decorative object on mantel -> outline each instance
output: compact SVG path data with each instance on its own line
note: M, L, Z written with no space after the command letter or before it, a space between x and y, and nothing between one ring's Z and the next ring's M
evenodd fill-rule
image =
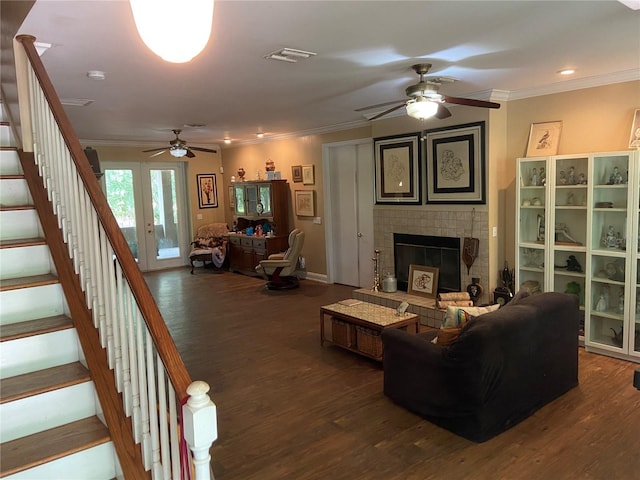
M470 269L478 255L479 249L479 239L473 237L473 230L475 214L475 207L472 211L471 228L471 237L464 237L462 257L463 261L467 268L467 272L469 275Z
M449 306L473 306L473 301L472 301L469 293L466 291L464 292L454 292L442 293L438 294L436 302L436 307L440 309L445 309Z
M472 279L472 283L468 285L466 289L474 305L476 305L478 300L482 295L484 290L482 286L479 282L481 278L475 277Z
M525 157L535 157L553 155L557 155L560 135L562 127L562 121L552 121L554 122L532 123L526 153Z
M391 273L387 272L384 276L382 283L383 292L392 293L397 291L397 278Z
M374 251L375 255L372 259L374 263L374 272L373 285L371 289L373 291L378 292L380 287L380 277L379 273L380 255L380 250L377 249Z
M426 204L486 204L485 139L485 121L427 130L425 134L427 191Z

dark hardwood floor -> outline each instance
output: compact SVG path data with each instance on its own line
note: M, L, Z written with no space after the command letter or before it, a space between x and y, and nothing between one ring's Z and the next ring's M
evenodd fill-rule
M264 290L264 280L227 272L219 274L198 267L192 276L187 267L145 275L192 378L208 382L218 410L219 437L211 451L216 480L283 479L378 479L383 480L432 479L640 479L640 392L632 387L633 370L639 365L579 350L580 385L508 431L483 444L475 444L438 427L392 403L382 393L383 371L378 363L333 346L319 347L319 307L350 296L351 287L302 281L298 290L275 292Z

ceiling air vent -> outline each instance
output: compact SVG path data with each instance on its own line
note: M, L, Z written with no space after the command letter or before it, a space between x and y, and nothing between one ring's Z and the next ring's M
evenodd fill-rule
M286 47L279 50L270 53L264 56L264 58L269 59L277 60L286 62L295 63L301 60L307 59L318 54L313 52L305 51Z

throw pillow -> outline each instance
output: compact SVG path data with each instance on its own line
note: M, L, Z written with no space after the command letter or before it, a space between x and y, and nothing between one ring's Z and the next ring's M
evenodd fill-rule
M442 328L462 327L465 324L473 317L476 317L496 310L501 306L498 304L482 307L457 307L451 306L447 307L447 311L442 321Z
M436 344L444 346L448 346L456 342L461 332L462 328L444 328L440 329L436 338Z

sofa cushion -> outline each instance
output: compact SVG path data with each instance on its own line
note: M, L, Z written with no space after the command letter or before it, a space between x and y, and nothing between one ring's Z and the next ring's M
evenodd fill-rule
M461 327L474 317L497 310L501 306L498 304L482 307L463 307L449 306L442 321L442 328Z

